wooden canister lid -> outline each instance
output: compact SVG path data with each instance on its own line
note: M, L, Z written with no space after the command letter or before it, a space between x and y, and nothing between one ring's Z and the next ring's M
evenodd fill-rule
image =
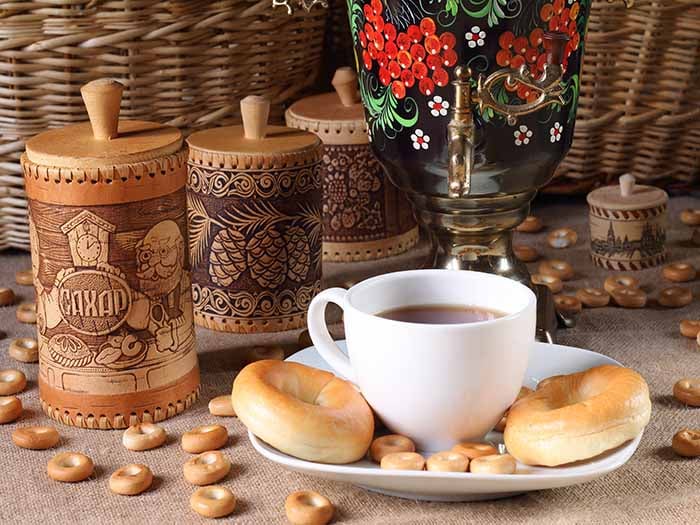
M663 189L645 185L639 185L635 184L634 177L630 175L623 175L620 179L619 185L612 185L599 188L589 193L587 199L590 206L606 209L625 211L639 210L658 207L668 202L668 195Z
M267 124L269 112L269 101L260 96L249 96L241 100L241 111L244 125L213 128L196 132L188 137L187 142L190 148L190 163L230 169L254 169L287 168L304 165L317 161L321 142L317 136L312 133L283 126L271 126Z
M133 164L161 158L178 152L182 146L182 133L176 128L152 122L143 121L119 120L120 104L123 86L114 80L100 79L88 83L80 89L91 121L44 132L28 140L26 144L27 159L36 165L55 168L65 168L81 170Z
M332 81L335 92L308 97L295 102L285 113L286 121L289 126L310 131L318 135L327 144L365 144L369 142L363 106L360 99L357 75L350 67L343 67L336 71Z

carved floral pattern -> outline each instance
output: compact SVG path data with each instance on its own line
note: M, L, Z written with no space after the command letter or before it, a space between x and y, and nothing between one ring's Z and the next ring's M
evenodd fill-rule
M306 167L295 170L284 170L264 172L231 171L223 170L212 170L190 163L188 177L188 186L190 190L204 195L210 195L216 197L251 197L255 196L264 198L277 197L287 197L297 194L303 194L320 188L318 178L312 167Z
M323 157L325 172L325 179L323 212L327 227L332 231L355 229L362 233L375 233L384 229L384 215L379 201L383 187L383 172L377 160L366 147L340 147L326 146L326 152ZM326 236L332 233L327 231Z
M292 289L287 289L280 291L265 291L259 292L222 290L197 284L193 284L193 294L194 306L196 310L205 314L224 317L243 318L262 318L276 316L285 316L306 311L313 297L320 292L320 280L315 282Z

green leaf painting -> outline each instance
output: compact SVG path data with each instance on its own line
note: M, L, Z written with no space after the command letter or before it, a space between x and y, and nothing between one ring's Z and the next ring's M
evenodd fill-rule
M373 135L379 128L386 137L392 138L405 128L414 126L418 120L418 108L414 99L409 96L400 102L388 87L380 86L374 76L368 75L363 70L361 74L360 91L367 112L369 125Z
M574 75L566 82L563 95L566 104L569 105L569 111L567 119L567 122L571 122L575 119L577 108L580 89L580 79L578 74Z
M510 10L509 5L510 0L470 0L466 5L462 2L462 8L466 14L475 18L487 18L487 22L490 28L496 26L502 19L512 17L504 9Z

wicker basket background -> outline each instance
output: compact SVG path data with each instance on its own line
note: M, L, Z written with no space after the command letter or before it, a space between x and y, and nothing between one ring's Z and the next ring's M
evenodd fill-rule
M82 84L97 77L112 77L125 84L121 115L125 118L148 119L177 126L187 132L197 128L226 125L239 119L239 99L248 94L267 95L272 102L271 120L282 121L285 102L296 99L315 82L320 67L327 10L317 6L309 12L296 8L291 16L284 7L272 8L272 0L168 1L146 0L91 0L41 1L0 2L0 248L15 247L28 248L29 238L22 176L18 161L27 138L46 129L87 120L79 90Z
M627 10L621 2L609 3L605 0L594 0L587 39L574 143L558 173L570 181L570 188L585 188L585 182L607 182L625 173L632 173L640 182L664 185L674 180L688 182L696 181L700 173L700 0L638 0Z
M558 170L557 177L545 192L562 194L585 193L598 184L608 182L625 173L633 173L641 182L664 185L672 181L695 182L700 175L700 0L636 0L631 8L626 8L622 1L593 0L592 11L587 38L574 142L570 152ZM326 53L333 57L342 57L342 65L347 65L352 48L344 0L329 0L331 35L327 36Z

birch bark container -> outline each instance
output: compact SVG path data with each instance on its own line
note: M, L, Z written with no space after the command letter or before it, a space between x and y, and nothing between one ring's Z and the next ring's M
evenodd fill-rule
M160 421L183 411L198 397L199 371L195 349L190 270L187 251L186 204L186 148L179 130L152 122L118 120L122 85L110 80L97 80L83 86L82 92L91 122L43 132L28 141L22 163L29 202L32 266L37 302L37 319L40 359L38 380L42 409L51 417L69 425L100 429L121 428L143 421Z
M606 186L593 191L587 197L589 208L589 220L591 236L591 258L596 265L610 270L623 271L632 271L657 266L666 260L666 236L668 195L664 190L649 186L635 184L634 177L625 175L620 178L620 186Z
M221 127L198 132L189 136L188 215L190 235L190 252L193 263L193 289L195 322L201 326L222 331L243 333L283 331L305 326L307 308L314 295L320 291L321 267L321 142L314 134L281 126L268 126L269 103L260 97L250 96L241 101L243 126Z
M320 137L324 144L322 168L323 188L323 258L327 261L352 261L373 260L405 252L417 243L419 235L411 205L403 194L387 178L381 165L371 151L363 107L360 101L357 74L349 68L339 68L333 78L334 92L305 98L293 104L284 114L288 126L311 131Z

